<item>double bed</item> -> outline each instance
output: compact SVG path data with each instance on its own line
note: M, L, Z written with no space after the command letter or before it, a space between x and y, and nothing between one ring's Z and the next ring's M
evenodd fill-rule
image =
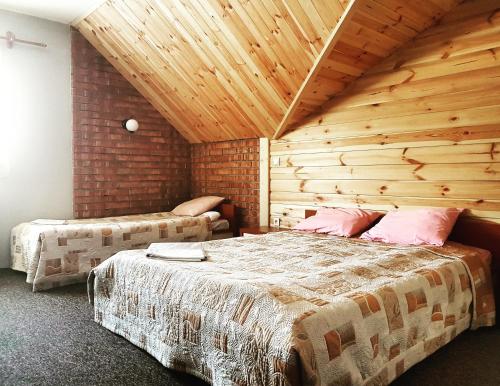
M44 290L55 287L86 281L90 270L119 251L146 248L153 242L175 242L211 240L213 236L222 237L232 236L235 232L236 222L235 206L231 204L221 204L216 210L221 213L221 218L213 222L206 216L178 216L170 212L165 212L93 219L67 220L39 220L18 225L11 231L11 269L27 272L27 282L32 283L34 291Z
M175 262L146 258L143 250L122 251L93 269L89 277L89 297L95 308L95 321L147 351L167 367L191 373L215 385L376 385L387 384L466 329L494 325L495 308L490 269L491 253L449 241L442 247L402 246L324 235L286 231L257 236L205 242L204 247L209 259L200 263Z

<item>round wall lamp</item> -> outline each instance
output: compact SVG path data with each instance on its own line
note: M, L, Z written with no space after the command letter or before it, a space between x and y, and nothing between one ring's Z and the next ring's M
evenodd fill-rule
M136 132L138 130L139 126L139 124L137 120L130 118L129 118L122 121L122 127L128 131L132 133Z

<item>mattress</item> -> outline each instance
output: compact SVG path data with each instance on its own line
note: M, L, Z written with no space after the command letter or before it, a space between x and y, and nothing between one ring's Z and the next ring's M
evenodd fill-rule
M228 220L226 219L218 219L220 220L213 221L211 225L211 228L213 232L222 232L230 229L230 224Z
M97 322L147 351L167 367L193 374L215 385L364 385L387 384L468 328L494 325L495 312L489 265L491 257L487 251L452 243L439 247L399 246L338 237L290 232L276 232L257 237L211 241L203 244L209 260L199 263L172 262L146 258L144 251L125 251L117 254L92 270L89 280L89 298L94 304Z
M210 219L205 216L191 217L175 215L169 212L92 219L72 220L40 220L30 223L24 223L13 228L11 235L11 269L27 272L27 282L32 283L34 291L47 289L59 286L81 282L85 282L91 269L119 251L146 248L152 242L204 241L211 239Z

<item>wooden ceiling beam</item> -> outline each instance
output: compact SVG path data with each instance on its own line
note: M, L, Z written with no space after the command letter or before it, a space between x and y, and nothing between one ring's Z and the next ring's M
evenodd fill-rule
M278 139L286 130L293 116L303 99L307 94L323 67L327 65L329 56L333 51L337 43L348 26L359 5L364 0L352 0L345 10L339 21L327 39L320 53L315 60L311 69L295 96L292 102L280 123L273 137L274 139Z

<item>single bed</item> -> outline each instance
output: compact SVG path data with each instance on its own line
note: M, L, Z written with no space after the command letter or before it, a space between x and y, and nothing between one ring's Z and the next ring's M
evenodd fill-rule
M203 215L194 217L186 216L177 216L170 212L165 212L93 219L69 220L39 220L29 223L20 224L13 229L11 235L11 269L27 272L27 282L33 284L33 290L37 291L74 283L85 282L91 269L119 251L146 248L153 242L211 241L213 235L227 237L236 232L237 223L234 205L223 203L215 209L221 213L221 218L215 222L216 230L212 230L213 224L209 218Z
M122 251L92 270L89 279L89 298L94 304L97 322L147 351L167 367L191 373L215 385L373 385L386 384L448 342L465 329L493 325L495 321L495 306L489 267L491 256L487 251L450 242L443 247L399 246L331 236L285 231L258 236L211 241L204 244L209 260L201 263L185 263L146 258L144 251Z

